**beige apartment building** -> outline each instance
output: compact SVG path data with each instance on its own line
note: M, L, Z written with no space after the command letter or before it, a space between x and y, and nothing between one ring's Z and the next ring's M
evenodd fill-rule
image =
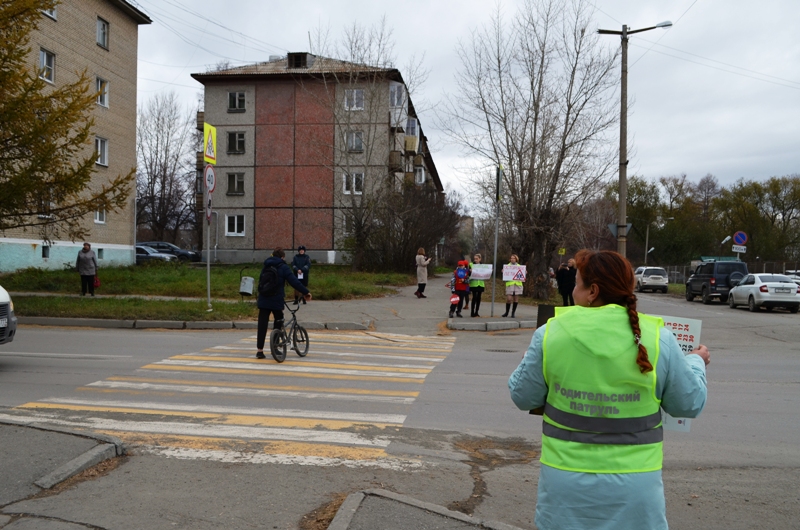
M55 86L76 81L80 72L86 70L91 79L92 89L99 91L93 115L95 121L93 145L87 146L87 155L94 149L100 154L91 186L99 186L103 181L131 171L136 165L137 72L138 25L151 23L150 17L126 0L61 0L55 8L42 12L42 20L30 40L30 63L45 81ZM86 241L91 243L102 266L134 264L135 191L123 210L116 212L99 211L84 219L90 234ZM83 241L52 241L48 246L29 231L16 230L0 233L0 272L30 267L58 269L75 260Z
M303 244L312 258L324 263L339 263L344 257L341 244L350 231L349 214L358 203L381 187L410 183L444 191L403 77L397 69L370 67L305 53L291 53L260 63L193 75L205 88L204 111L197 116L200 131L206 121L217 128L217 184L212 199L214 213L210 227L210 248L213 260L224 262L248 262L264 260L275 246L293 250Z

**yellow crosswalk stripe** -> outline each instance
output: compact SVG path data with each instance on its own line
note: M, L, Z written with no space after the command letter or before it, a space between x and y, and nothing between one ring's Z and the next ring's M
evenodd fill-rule
M257 370L217 368L213 368L198 366L177 366L150 364L142 367L142 369L152 370L194 372L250 375L260 375L266 377L300 377L314 379L352 380L369 381L379 381L395 383L411 383L420 384L424 383L424 379L417 379L398 377L374 376L365 375L361 376L330 374L300 373L290 372L266 372Z

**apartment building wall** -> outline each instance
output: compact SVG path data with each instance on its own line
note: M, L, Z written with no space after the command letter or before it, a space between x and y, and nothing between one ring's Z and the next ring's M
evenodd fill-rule
M149 19L140 12L133 17L124 2L108 0L61 0L56 9L54 18L43 13L38 30L32 33L30 41L30 62L32 70L39 71L40 48L55 54L54 86L75 82L82 71L86 70L93 92L97 76L108 82L108 105L95 104L93 115L95 122L94 133L81 156L90 156L95 150L95 135L108 141L108 165L98 165L89 187L96 190L108 179L130 172L136 165L137 63L138 27L139 23L149 23ZM65 263L74 262L83 241L54 241L47 249L35 231L18 229L4 232L0 238L0 271L16 270L24 267L62 268ZM89 214L83 222L91 234L86 238L97 252L102 266L134 264L135 191L125 207L117 212L106 212L105 219L95 220L95 215ZM107 48L97 44L97 17L107 22L109 30Z

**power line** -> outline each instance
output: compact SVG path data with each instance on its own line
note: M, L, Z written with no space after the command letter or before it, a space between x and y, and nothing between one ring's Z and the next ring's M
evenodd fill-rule
M667 35L664 32L656 41L652 46L648 49L638 58L634 62L634 63L629 66L632 67L648 53L652 48L654 46L659 43L661 39L662 39ZM675 22L676 25L697 2L699 0L695 0L684 12Z

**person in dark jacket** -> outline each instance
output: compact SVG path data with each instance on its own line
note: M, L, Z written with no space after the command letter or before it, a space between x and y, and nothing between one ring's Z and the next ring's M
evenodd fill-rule
M96 256L89 243L85 242L82 249L78 253L76 263L76 268L81 277L81 296L86 296L87 288L91 296L94 296L94 279L97 273L98 265Z
M265 260L264 267L275 267L279 277L279 287L276 294L272 296L265 296L259 293L257 301L259 312L257 335L257 358L262 359L266 358L263 351L270 315L274 316L274 325L276 329L282 328L284 319L285 282L289 283L295 290L303 294L305 300L311 300L312 296L310 292L297 278L284 260L285 254L282 248L278 247L273 251L272 256Z
M561 264L556 274L556 279L559 293L561 294L564 306L574 306L575 304L572 293L576 285L576 274L577 270L575 266L575 260L570 258L566 264Z
M298 247L298 253L293 257L292 264L292 270L302 284L307 287L308 285L308 277L311 264L311 261L309 257L306 253L306 247L302 245ZM301 294L298 290L294 290L294 295L295 303L299 301ZM303 304L305 304L307 300L303 299Z

